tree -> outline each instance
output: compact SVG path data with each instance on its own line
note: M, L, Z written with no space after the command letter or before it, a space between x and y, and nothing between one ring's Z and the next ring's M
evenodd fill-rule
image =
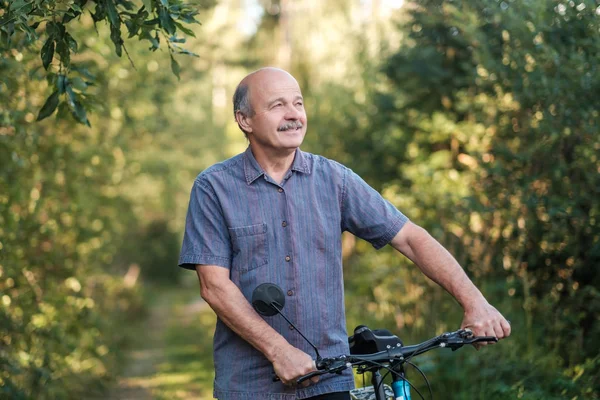
M600 333L597 315L600 305L598 262L600 258L600 231L597 227L599 178L597 153L600 146L598 118L600 70L599 10L596 2L508 2L423 0L410 5L408 22L398 28L406 34L403 46L382 65L391 87L381 90L372 98L384 123L364 145L364 154L374 154L365 164L368 175L379 176L408 205L412 213L455 253L489 297L506 306L515 324L515 335L511 339L520 350L512 358L485 368L479 363L479 372L488 371L500 379L486 386L486 398L503 398L508 393L524 393L530 398L597 397L598 345L595 339ZM387 143L385 153L394 153L399 163L382 163L381 143ZM456 388L470 398L477 396L477 388Z
M108 2L29 2L1 2L0 88L0 397L20 399L78 398L101 394L110 378L119 372L116 363L129 334L126 324L143 315L140 288L128 286L121 277L129 265L141 261L133 257L124 258L126 244L135 249L148 245L147 255L152 253L152 241L173 243L172 229L161 231L161 238L152 229L153 219L142 219L135 211L139 203L124 194L131 191L131 182L148 171L136 163L128 163L130 150L138 141L147 143L168 122L165 117L151 111L171 102L176 91L168 66L160 68L154 52L147 49L148 40L127 42L127 53L141 68L134 73L119 60L118 41L107 11L104 20L93 19ZM148 28L152 38L168 44L157 49L168 49L172 67L182 38L165 32L168 18L172 19L179 33L185 25L174 12L160 17L161 8L173 9L180 3L151 1L152 13L139 22L138 40ZM116 9L122 29L145 5L132 13L123 2L111 2ZM35 121L52 112L57 112L57 120ZM83 12L71 19L70 10L78 11L79 6ZM130 233L148 232L142 239ZM86 113L77 115L78 103ZM163 266L175 272L175 266ZM49 61L47 71L42 63Z
M100 23L107 23L110 29L109 37L113 44L115 53L121 58L123 50L129 58L121 27L126 26L128 39L135 38L147 41L152 52L158 50L162 39L166 44L170 55L172 72L178 77L181 69L173 54L196 55L179 46L187 40L177 34L181 32L192 37L195 33L183 24L199 23L196 18L199 7L207 8L215 4L210 0L197 7L180 0L144 0L141 6L130 0L73 0L67 1L19 0L15 1L1 0L0 5L0 53L14 49L21 51L32 46L36 49L38 41L43 41L40 51L41 64L47 72L46 77L53 91L38 113L37 120L41 120L51 115L58 109L61 116L71 114L76 121L89 126L87 112L94 104L93 96L88 89L94 85L96 70L83 62L77 62L76 56L86 52L85 44L77 40L72 34L73 25L82 23L83 14L89 13L95 27Z

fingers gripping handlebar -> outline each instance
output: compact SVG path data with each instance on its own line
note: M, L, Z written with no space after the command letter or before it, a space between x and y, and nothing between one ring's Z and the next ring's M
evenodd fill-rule
M316 363L317 370L298 378L296 382L299 384L315 376L331 373L335 373L339 374L344 370L353 366L362 366L367 367L375 365L394 363L401 363L415 356L426 352L436 348L444 348L448 347L454 351L466 345L482 342L497 342L498 338L489 336L474 336L471 330L467 329L463 329L453 332L445 333L416 345L396 347L375 353L370 354L352 355L343 355L331 358L323 358Z

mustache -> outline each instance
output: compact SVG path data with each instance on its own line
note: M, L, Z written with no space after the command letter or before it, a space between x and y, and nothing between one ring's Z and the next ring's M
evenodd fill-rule
M280 131L285 131L291 129L299 129L303 127L303 124L299 121L290 121L280 126L277 130Z

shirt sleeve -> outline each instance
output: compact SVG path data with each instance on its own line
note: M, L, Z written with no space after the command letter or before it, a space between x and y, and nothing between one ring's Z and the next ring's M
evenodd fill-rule
M356 236L371 243L375 249L380 249L391 241L409 219L371 187L360 177L351 170L346 168L344 178L342 200L342 230L350 232Z
M220 204L214 191L208 182L196 178L191 192L182 247L178 265L187 269L194 270L196 264L204 264L217 265L230 269L232 252L229 234Z

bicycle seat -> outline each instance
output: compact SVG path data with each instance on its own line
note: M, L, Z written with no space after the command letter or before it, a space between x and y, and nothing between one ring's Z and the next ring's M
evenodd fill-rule
M354 334L348 338L350 349L350 354L369 354L383 351L391 347L399 347L403 346L402 341L395 335L386 329L372 330L366 326L360 325L354 329Z

